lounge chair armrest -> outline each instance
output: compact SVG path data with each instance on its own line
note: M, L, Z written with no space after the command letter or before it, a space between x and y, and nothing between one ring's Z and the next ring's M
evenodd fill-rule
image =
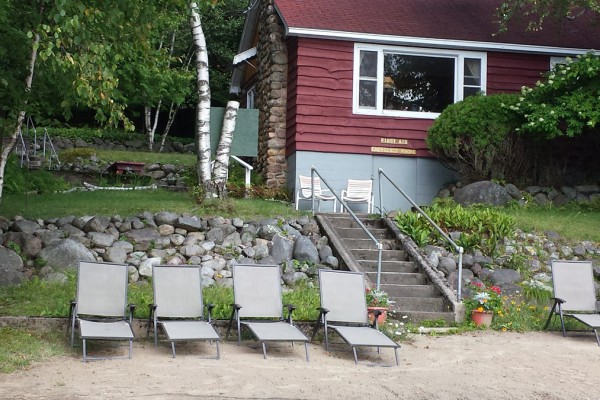
M383 312L382 310L374 309L376 310L372 310L373 318L373 322L371 325L372 328L377 329L377 322L378 318Z
M323 323L324 317L329 311L329 309L322 307L316 308L318 309L320 313L315 323L315 326L310 341L312 342L315 338L318 331Z
M565 300L560 298L552 297L551 300L552 300L556 303L561 304L565 303Z
M68 336L71 327L72 321L74 317L74 311L77 303L76 300L72 300L70 301L69 310L69 314L67 322L67 328L66 330Z
M291 304L286 304L283 306L287 308L287 316L286 321L291 324L293 322L292 319L292 314L295 309L297 309L297 307L295 305Z
M231 306L234 309L232 310L236 310L236 311L241 309L242 307L242 306L236 303L232 303Z
M129 311L129 322L131 323L133 319L134 312L136 307L136 304L130 303L127 307Z
M208 317L208 322L211 323L212 319L212 312L215 306L213 303L209 303L205 305L207 309Z

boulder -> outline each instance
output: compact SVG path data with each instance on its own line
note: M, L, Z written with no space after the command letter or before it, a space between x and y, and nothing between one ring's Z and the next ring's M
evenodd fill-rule
M14 221L11 227L13 231L17 232L21 232L33 234L36 230L40 229L42 227L36 222L22 219L24 220Z
M309 238L302 236L295 242L293 250L293 258L301 262L306 261L311 262L316 264L319 263L319 256L318 251L316 247Z
M23 268L23 262L21 258L17 253L10 249L5 247L0 247L0 287L13 285L17 285L25 280L25 276L22 270Z
M66 239L57 241L42 249L38 254L38 258L44 261L46 265L51 266L55 271L60 272L69 269L75 269L77 266L79 261L96 261L93 253L80 242L70 239Z
M489 181L480 181L465 186L455 191L454 200L462 205L482 204L486 204L494 206L502 206L507 204L511 198L506 189L497 183Z
M276 260L276 264L280 264L289 260L293 258L294 243L293 241L281 235L276 235L273 239L273 245L271 251L272 257ZM268 247L267 252L268 254Z

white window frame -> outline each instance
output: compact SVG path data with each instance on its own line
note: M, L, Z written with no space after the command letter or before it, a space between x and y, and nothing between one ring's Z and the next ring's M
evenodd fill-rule
M383 95L382 90L384 77L383 69L385 52L391 52L404 54L412 56L419 56L453 58L455 61L455 66L454 77L455 81L454 92L454 101L455 103L463 99L464 79L464 59L481 59L481 88L483 93L486 93L487 83L487 53L481 52L405 47L355 43L354 50L353 81L353 114L416 118L423 119L436 119L441 113L410 111L388 110L383 110ZM375 108L359 107L360 59L360 51L370 51L377 52L377 96Z
M551 70L555 68L557 64L566 64L567 62L567 57L565 56L552 56L551 58L550 56L550 61L549 70Z

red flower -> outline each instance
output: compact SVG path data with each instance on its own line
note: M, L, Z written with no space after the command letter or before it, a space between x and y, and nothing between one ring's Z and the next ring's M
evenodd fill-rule
M499 296L501 293L501 289L497 286L491 286L490 289L491 290L498 294Z

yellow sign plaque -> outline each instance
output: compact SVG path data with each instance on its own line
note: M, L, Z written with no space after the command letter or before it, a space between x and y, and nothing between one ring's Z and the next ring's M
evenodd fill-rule
M408 145L408 141L407 139L391 138L380 138L380 143L383 144L405 145Z
M401 148L379 147L375 146L371 147L371 152L374 153L386 153L391 154L412 155L416 155L416 150L412 149Z

